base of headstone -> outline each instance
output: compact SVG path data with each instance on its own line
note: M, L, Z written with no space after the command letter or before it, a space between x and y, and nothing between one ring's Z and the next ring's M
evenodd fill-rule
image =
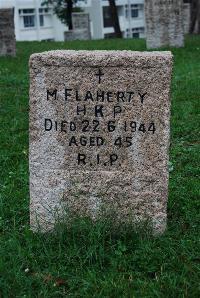
M72 30L64 32L64 39L65 41L82 40L87 40L91 39L91 37L88 31L89 30L83 29L75 29L77 30Z
M172 56L170 52L97 51L54 51L31 55L30 60L30 191L31 203L30 207L31 227L34 231L47 231L53 229L57 220L67 222L67 214L76 214L80 216L88 216L95 220L103 216L112 215L117 224L128 222L137 223L147 221L151 223L154 233L162 233L166 228L168 188L168 156L170 121L170 87L172 68Z

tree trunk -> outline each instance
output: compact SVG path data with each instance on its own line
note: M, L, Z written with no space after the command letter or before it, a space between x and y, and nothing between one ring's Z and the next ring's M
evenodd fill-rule
M191 34L195 33L196 25L197 27L197 33L200 34L200 1L198 0L191 0L191 11L190 28L189 33Z
M72 30L73 28L72 20L73 4L73 0L66 0L67 8L67 14L68 24L69 30Z
M200 34L200 2L198 2L198 7L197 20L197 33Z
M114 29L116 38L122 38L122 33L120 27L118 15L117 11L117 7L115 1L116 0L109 0L110 9L112 22Z

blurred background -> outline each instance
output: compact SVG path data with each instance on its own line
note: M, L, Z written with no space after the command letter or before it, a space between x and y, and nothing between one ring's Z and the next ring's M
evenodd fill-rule
M14 13L15 33L17 41L59 41L79 39L100 39L117 37L124 38L145 38L144 0L56 0L0 0L0 8L14 7L15 11ZM184 18L183 20L185 33L200 33L200 7L199 0L183 0L184 10Z

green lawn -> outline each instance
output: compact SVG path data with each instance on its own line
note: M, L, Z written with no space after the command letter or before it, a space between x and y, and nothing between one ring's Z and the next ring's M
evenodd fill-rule
M170 180L168 210L168 228L164 235L154 239L147 233L141 231L135 232L131 227L115 232L109 228L109 223L99 222L94 225L88 220L76 220L71 228L59 229L55 235L34 235L29 229L28 140L28 91L29 87L28 68L28 60L31 53L54 49L114 49L145 50L145 42L141 40L104 40L96 41L59 43L49 42L22 42L17 44L17 58L0 58L0 163L1 167L0 176L0 297L136 297L200 297L200 289L199 285L200 277L200 212L198 180L199 170L199 122L198 113L200 98L200 37L187 37L185 49L171 49L174 55L174 70L172 86L172 116L171 123Z

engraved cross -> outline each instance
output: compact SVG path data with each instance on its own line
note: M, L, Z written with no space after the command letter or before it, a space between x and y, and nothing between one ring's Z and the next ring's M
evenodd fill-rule
M101 76L105 75L103 74L105 73L102 73L100 69L99 69L98 73L94 75L98 76L99 80L99 85L101 82Z

